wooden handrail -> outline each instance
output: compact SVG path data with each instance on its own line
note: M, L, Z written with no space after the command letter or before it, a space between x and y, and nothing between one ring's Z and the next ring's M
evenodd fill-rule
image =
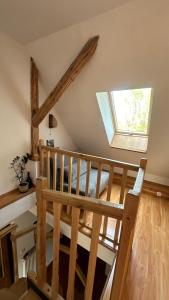
M133 171L138 171L140 165L128 163L110 159L105 158L97 156L87 154L76 152L66 150L58 148L50 147L42 145L41 147L40 145L40 151L49 151L52 153L56 153L60 154L74 157L79 158L83 160L90 161L90 160L96 162L103 164L121 168L126 169Z
M64 205L74 206L75 207L86 210L109 217L110 217L121 220L123 216L123 212L124 206L119 204L109 202L89 197L81 196L52 190L48 189L44 189L43 191L42 189L42 196L44 200L49 201L60 203Z

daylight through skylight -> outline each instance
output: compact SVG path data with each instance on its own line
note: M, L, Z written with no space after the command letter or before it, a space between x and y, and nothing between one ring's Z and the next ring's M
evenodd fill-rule
M151 88L143 88L141 89L124 90L118 91L114 91L110 92L112 104L112 109L114 116L114 120L115 124L116 132L122 133L137 134L148 134L149 115L151 103Z

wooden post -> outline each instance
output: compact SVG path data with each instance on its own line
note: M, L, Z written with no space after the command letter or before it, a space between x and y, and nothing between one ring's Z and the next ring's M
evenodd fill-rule
M120 198L119 203L122 204L124 203L125 190L127 181L127 171L128 171L127 169L123 169L123 173L122 178L121 185ZM114 237L114 241L117 242L118 242L120 227L120 221L118 220L117 219L116 224Z
M30 61L31 65L31 118L33 119L34 116L37 112L39 108L39 100L38 81L38 70L32 57ZM38 126L34 126L31 120L31 152L32 160L37 161L39 158L38 151L39 133L39 128Z
M78 56L76 58L67 70L56 86L52 91L39 109L36 113L33 118L33 126L37 127L60 98L61 96L64 92L75 79L94 53L97 47L99 37L97 36L96 36L92 38L88 40L88 41L82 49Z
M19 279L18 266L18 261L17 248L17 244L15 236L15 232L12 232L11 234L12 250L13 258L14 274L14 282L15 282Z
M142 158L140 161L140 167L145 170L146 168L147 163L147 159L146 158Z
M139 201L139 196L132 193L132 191L129 191L126 196L124 211L122 222L122 230L120 240L120 244L117 256L115 271L112 288L110 300L121 300L123 289L127 271L130 255L132 246L134 231L135 223L138 209Z
M46 200L43 199L42 194L42 190L46 188L47 188L47 179L43 177L37 179L37 221L38 219L37 226L37 247L36 251L37 261L37 280L40 287L44 286L43 285L46 281Z

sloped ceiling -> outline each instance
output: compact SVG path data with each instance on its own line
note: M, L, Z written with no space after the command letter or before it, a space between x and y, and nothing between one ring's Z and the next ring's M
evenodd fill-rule
M26 1L20 0L0 0L0 29L7 33L17 40L23 43L37 39L50 34L63 28L80 22L114 8L128 2L132 0L87 0L83 1L77 0L30 0Z
M75 26L68 28L57 33L28 45L28 49L35 59L40 70L41 76L41 80L49 93L88 38L96 34L100 34L100 39L97 51L94 56L75 81L62 97L56 107L64 122L64 124L81 151L96 154L115 159L137 163L144 154L134 153L129 151L113 149L109 147L97 103L95 93L99 91L128 88L153 87L153 103L149 142L147 156L149 161L148 164L148 172L151 176L151 180L157 181L169 184L169 89L169 39L168 35L169 21L169 2L165 0L138 0L112 11Z

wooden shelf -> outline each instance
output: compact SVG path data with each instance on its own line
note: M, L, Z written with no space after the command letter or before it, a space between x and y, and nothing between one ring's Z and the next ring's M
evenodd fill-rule
M20 199L25 197L36 191L36 187L32 187L32 188L27 191L28 192L22 193L21 193L16 189L4 194L0 195L0 209L3 208L8 205L15 202Z

